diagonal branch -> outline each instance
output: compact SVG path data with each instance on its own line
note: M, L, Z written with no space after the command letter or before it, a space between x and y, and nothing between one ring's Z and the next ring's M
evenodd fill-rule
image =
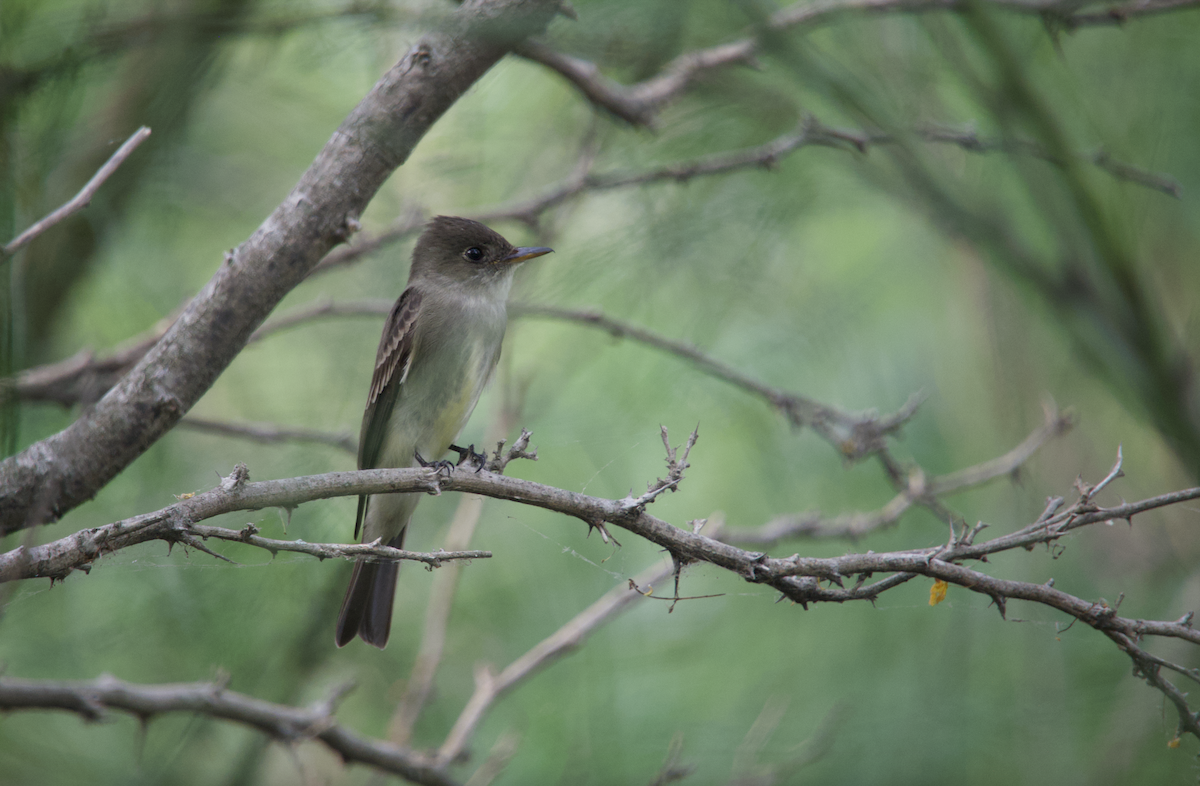
M1015 474L1026 461L1048 441L1065 433L1075 424L1072 415L1047 407L1044 420L1027 438L1003 456L959 471L929 478L920 467L912 467L904 476L896 496L878 510L827 517L817 512L782 515L754 529L727 529L723 527L711 532L710 536L725 542L767 547L792 538L857 540L869 533L896 523L913 505L924 505L942 519L939 497L981 485L997 478Z
M0 463L0 535L56 518L91 497L180 419L226 368L273 307L312 270L324 255L358 229L358 217L387 177L405 161L423 135L459 97L508 50L527 35L544 28L559 5L553 0L483 0L456 9L447 30L427 34L383 77L341 125L290 194L249 239L228 255L225 263L164 336L118 384L67 429Z
M598 311L581 311L541 305L513 303L509 307L510 314L519 317L544 317L593 326L604 330L614 337L630 339L688 361L705 373L729 383L764 400L784 415L795 428L809 427L840 451L847 459L856 460L875 453L881 448L885 437L899 429L915 412L921 400L919 396L911 398L897 413L882 418L873 413L849 413L807 397L772 387L738 371L707 355L692 345L662 336L650 330L611 318Z
M442 765L455 761L462 755L473 733L492 704L522 682L581 645L588 635L618 614L626 610L644 595L625 584L620 584L506 667L498 674L493 674L487 665L480 665L476 671L474 692L439 749L435 761ZM673 573L674 569L669 561L650 567L633 579L639 585L658 583Z
M12 255L49 229L90 204L91 200L102 185L151 134L151 128L142 126L129 137L73 198L28 228L0 250L0 258Z

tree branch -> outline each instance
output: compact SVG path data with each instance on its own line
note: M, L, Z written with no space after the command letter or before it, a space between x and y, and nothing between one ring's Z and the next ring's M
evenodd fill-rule
M149 541L161 540L170 544L179 543L211 553L200 540L211 538L245 543L273 552L286 551L308 554L322 559L336 557L349 559L364 555L388 559L410 559L438 568L443 560L488 558L491 552L482 551L438 552L427 554L390 548L379 543L363 544L316 544L269 539L258 535L258 529L251 524L237 530L198 524L204 520L228 512L278 507L290 510L303 500L293 497L294 493L316 492L314 499L342 495L336 475L354 475L358 473L335 473L331 475L263 484L248 484L245 466L240 465L215 488L205 493L183 495L178 503L163 509L96 528L82 530L64 538L39 546L22 546L0 555L0 582L32 578L62 579L75 569L89 571L92 564L104 554ZM401 484L407 491L422 490L436 492L437 486L426 478L414 477L414 471L409 471ZM251 493L252 500L235 501L251 486L267 494ZM362 486L368 489L389 490L389 483ZM344 488L356 488L353 477Z
M73 198L31 226L2 248L0 256L10 256L52 227L77 212L88 206L96 193L103 184L151 133L151 128L142 126L128 138Z
M632 85L623 85L603 75L596 64L558 52L541 43L526 42L515 50L520 56L553 70L570 82L594 105L636 126L653 127L660 111L708 73L731 66L753 64L765 33L777 33L796 28L812 28L846 15L945 12L964 11L973 0L818 0L814 2L798 2L771 15L760 29L734 41L683 53L664 65L658 74ZM1084 3L1073 0L983 0L982 5L1015 14L1032 15L1051 20L1061 29L1070 31L1080 27L1121 24L1138 17L1191 9L1200 5L1200 0L1141 0L1114 4L1099 12L1083 12Z
M896 496L877 511L827 517L818 512L779 516L758 528L748 529L720 527L709 532L710 537L726 542L763 547L770 547L784 540L800 537L814 539L842 539L857 540L869 533L896 523L914 504L930 505L943 495L984 484L997 478L1014 474L1044 443L1066 432L1074 424L1071 416L1048 407L1043 423L1017 446L1003 456L963 470L930 478L917 466L907 472Z
M338 723L334 716L335 704L346 689L339 689L329 698L308 709L277 704L228 690L224 682L138 685L104 675L93 681L70 681L28 680L0 676L0 708L7 710L32 709L50 709L74 712L89 721L102 720L110 710L125 711L143 721L171 712L189 712L235 722L255 729L285 743L313 740L319 741L339 755L344 762L364 764L400 776L411 782L431 786L454 786L455 782L440 768L430 764L410 751L384 742L360 736Z
M306 501L338 496L395 492L469 492L539 507L580 519L590 527L618 526L666 549L676 566L703 561L734 573L749 582L766 585L805 608L809 603L869 600L922 574L991 597L1003 615L1008 599L1032 601L1063 612L1104 633L1119 633L1135 641L1147 635L1176 638L1200 645L1200 632L1191 627L1190 616L1174 622L1121 618L1107 603L1087 601L1053 588L1053 581L1043 584L1003 580L960 564L1012 549L1052 543L1068 532L1100 521L1129 520L1136 514L1200 497L1200 487L1109 508L1100 507L1092 500L1097 491L1119 474L1119 463L1101 485L1081 486L1078 501L1060 511L1062 501L1054 499L1037 521L1017 531L977 545L974 541L982 526L952 534L944 546L895 552L852 554L829 558L800 557L773 558L764 553L747 551L653 517L637 499L604 499L480 470L442 472L427 468L341 472L251 484L241 466L213 490L189 497L159 511L82 532L43 546L19 548L0 556L0 580L42 575L60 579L73 568L89 564L104 551L153 538L195 544L207 531L195 529L198 521L227 512L275 507L293 507ZM869 585L865 581L876 573L894 574ZM1185 724L1181 730L1200 734L1200 728ZM844 578L858 576L856 584L846 587ZM485 686L481 695L496 691ZM455 754L451 744L444 755Z
M449 31L427 34L376 85L338 129L289 196L246 242L227 255L226 262L167 332L118 385L67 429L0 463L0 535L56 518L89 498L175 424L229 364L273 307L312 270L323 256L357 229L359 216L385 179L406 159L427 130L470 85L525 36L544 27L557 8L555 0L483 0L456 10Z
M544 317L588 325L602 329L617 338L628 338L688 361L705 373L722 380L764 400L783 415L796 428L808 427L839 450L847 459L857 460L876 452L882 447L884 438L899 429L914 414L921 400L921 396L914 396L896 413L881 418L874 412L849 413L806 397L766 385L708 356L692 345L662 336L647 329L611 318L598 311L582 311L532 304L514 303L509 306L509 313L516 317Z
M591 155L585 155L582 164L570 178L535 197L506 203L471 215L479 221L515 220L535 227L542 213L586 193L665 182L685 183L693 178L715 176L751 168L772 168L796 150L813 145L866 152L872 145L895 143L894 134L825 127L810 117L795 131L789 132L763 145L736 151L728 151L639 172L590 173ZM98 359L87 349L63 361L24 371L0 388L3 395L34 401L49 401L65 405L94 403L150 350L172 324L168 320L107 358ZM417 234L427 218L426 211L414 208L407 210L387 231L373 237L358 237L353 245L331 251L314 269L312 275L352 263L389 245ZM320 302L270 321L253 332L246 343L256 342L274 333L322 316L387 315L391 301L364 300L344 303ZM981 138L975 132L925 128L915 132L928 141L955 145L970 152L1021 152L1056 161L1036 143ZM511 304L510 312L518 316L521 312L594 324L619 337L643 338L638 330L595 312L583 312L551 307ZM1114 161L1102 152L1084 156L1120 179L1131 181L1178 197L1181 187L1171 178ZM799 398L791 401L793 416L802 418L809 409Z
M180 420L178 426L198 431L245 439L256 442L270 444L285 442L309 442L331 446L356 455L358 447L358 438L352 434L327 432L311 429L281 427L270 424L238 424L199 418L189 416Z
M556 631L510 664L498 674L493 674L487 665L481 664L476 670L474 692L439 749L434 761L443 766L459 759L478 725L493 703L518 685L572 650L580 646L590 633L643 597L640 593L623 583L607 593ZM656 583L671 575L674 569L670 561L647 568L633 580L640 585Z

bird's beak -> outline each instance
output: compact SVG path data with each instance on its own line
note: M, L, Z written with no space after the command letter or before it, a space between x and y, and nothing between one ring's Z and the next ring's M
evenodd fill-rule
M497 264L510 265L515 265L533 258L539 257L546 254L551 253L553 249L546 247L521 247L515 249L511 254L499 260Z

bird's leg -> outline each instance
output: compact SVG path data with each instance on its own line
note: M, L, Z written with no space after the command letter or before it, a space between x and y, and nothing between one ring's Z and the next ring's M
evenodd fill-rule
M446 460L426 461L419 452L414 451L414 457L418 464L423 468L432 468L439 473L443 473L449 476L450 472L453 470L454 466L450 461Z
M475 447L472 443L467 449L452 444L449 449L459 454L459 458L455 465L460 466L464 463L471 462L475 464L477 473L483 469L487 463L487 456L475 451Z

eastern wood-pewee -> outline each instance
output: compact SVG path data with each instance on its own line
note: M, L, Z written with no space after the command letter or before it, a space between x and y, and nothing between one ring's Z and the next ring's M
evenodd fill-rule
M440 216L430 221L415 245L408 285L388 315L379 346L361 429L358 468L409 467L441 459L467 421L498 360L506 324L506 301L517 264L552 251L545 247L516 248L490 228L469 219ZM398 565L357 560L338 620L335 643L341 648L358 634L364 641L383 649L389 636ZM360 496L355 530L365 544L377 540L401 549L405 532L420 495L411 493Z

